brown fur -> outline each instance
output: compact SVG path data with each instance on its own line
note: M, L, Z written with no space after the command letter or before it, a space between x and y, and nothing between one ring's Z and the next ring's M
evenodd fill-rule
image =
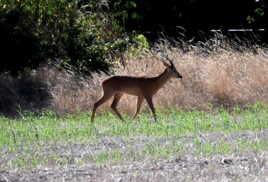
M171 61L170 64L165 63L165 62L163 63L166 67L165 71L161 74L155 77L141 77L119 76L114 76L106 80L102 84L104 95L94 104L92 113L91 122L94 122L95 113L98 107L114 96L113 102L111 106L117 116L122 120L123 119L117 108L118 103L121 98L124 94L133 95L138 97L137 105L137 109L135 114L133 118L135 118L139 112L142 103L145 98L153 114L155 122L156 118L155 110L152 98L157 92L169 79L173 77L182 78Z

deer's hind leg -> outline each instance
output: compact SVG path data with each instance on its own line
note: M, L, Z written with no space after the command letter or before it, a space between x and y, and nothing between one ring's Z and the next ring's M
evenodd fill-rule
M91 121L92 122L94 121L95 113L98 107L104 103L108 100L113 96L113 93L112 92L108 92L104 90L104 93L102 97L94 104L92 112Z
M121 98L123 94L121 93L117 93L114 95L114 99L111 105L111 107L117 116L123 121L125 120L123 118L117 109L117 107L118 103Z

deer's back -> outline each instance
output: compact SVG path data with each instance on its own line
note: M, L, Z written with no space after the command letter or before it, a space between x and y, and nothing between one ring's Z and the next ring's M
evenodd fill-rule
M133 95L139 95L147 91L150 87L150 80L153 78L140 77L122 76L113 76L104 81L103 84L102 83L104 89L109 89L113 91L122 92L124 92Z

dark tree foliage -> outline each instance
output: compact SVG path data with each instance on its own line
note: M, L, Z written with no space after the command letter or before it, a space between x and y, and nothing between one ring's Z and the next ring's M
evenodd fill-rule
M193 38L197 41L203 40L211 35L210 29L220 29L224 34L228 28L250 28L254 29L263 28L268 29L268 11L266 0L167 0L163 1L147 0L55 0L44 1L43 0L0 0L0 29L1 51L2 55L0 73L9 72L14 75L37 68L40 63L55 64L61 68L74 70L78 73L89 74L94 71L100 72L101 71L108 72L111 66L117 60L121 53L127 50L130 44L139 44L146 47L148 44L146 38L153 42L164 35L168 38L188 40ZM268 35L266 30L266 35L262 36L263 40L268 40ZM247 34L243 37L252 37Z
M112 64L122 52L126 50L128 39L121 27L109 12L107 4L98 1L86 0L73 0L75 1L64 0L58 1L28 0L20 1L4 0L0 2L0 29L1 51L2 55L0 73L8 72L16 76L23 72L37 68L43 62L55 65L60 68L72 70L81 75L89 75L93 72L109 72Z
M4 14L3 12L0 12L0 36L1 44L0 42L1 57L1 61L0 72L5 72L9 71L13 75L17 75L17 73L26 69L32 69L37 67L40 63L44 61L41 50L40 42L37 36L32 33L33 29L33 25L28 24L34 21L28 21L33 18L28 14L26 12L20 11L17 9L13 9Z
M267 5L265 0L208 0L167 0L163 1L147 0L133 0L129 1L111 0L111 7L118 9L126 6L127 3L131 2L136 6L127 6L128 8L127 15L118 17L125 26L128 31L139 31L143 33L151 40L155 40L164 33L166 35L175 38L183 35L187 37L197 36L201 32L208 33L212 29L219 29L224 30L232 28L263 28L267 23Z

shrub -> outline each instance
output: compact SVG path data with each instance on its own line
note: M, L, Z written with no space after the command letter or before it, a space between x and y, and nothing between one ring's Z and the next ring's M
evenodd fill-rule
M38 67L43 62L50 64L56 65L60 68L75 70L78 73L89 74L93 71L101 71L108 72L112 64L127 48L129 37L123 33L123 29L110 13L107 4L96 1L79 0L71 1L66 0L56 1L28 0L20 1L4 0L0 2L0 13L1 17L0 22L0 37L2 41L1 51L4 52L5 57L0 72L10 72L15 75L21 72L34 69Z

